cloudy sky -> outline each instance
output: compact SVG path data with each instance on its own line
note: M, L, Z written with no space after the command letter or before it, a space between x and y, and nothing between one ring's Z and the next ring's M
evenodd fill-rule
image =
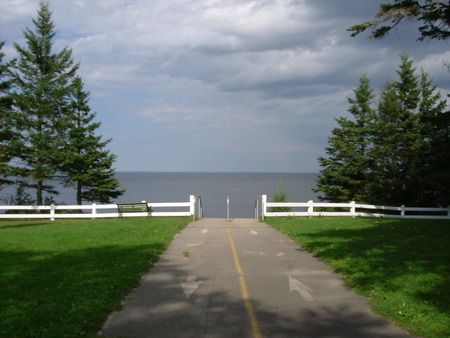
M119 171L313 172L319 171L317 157L323 155L336 117L347 116L347 99L358 84L360 76L365 73L371 78L373 87L377 92L388 79L395 79L400 53L405 51L413 57L417 67L424 67L444 94L450 91L450 77L442 62L450 60L448 42L417 42L417 30L413 24L404 25L386 39L378 41L367 40L365 34L352 39L346 31L346 27L372 19L383 1L337 0L52 0L51 5L57 36L54 42L56 51L68 45L73 51L74 59L81 63L80 74L91 94L90 106L102 123L99 133L105 138L112 138L109 148L118 158L115 167ZM0 5L0 41L6 41L4 51L9 59L15 55L13 42L24 45L23 32L24 27L34 28L30 18L35 17L39 0L1 0Z

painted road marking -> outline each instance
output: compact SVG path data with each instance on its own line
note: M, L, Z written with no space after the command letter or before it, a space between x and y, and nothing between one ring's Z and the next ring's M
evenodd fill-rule
M294 291L298 291L301 296L307 301L314 301L314 299L310 293L310 292L314 291L313 290L293 277L289 276L289 287L291 292Z
M197 281L196 283L196 275L188 275L186 279L186 282L180 282L180 284L186 296L186 298L189 298L195 291L199 286L201 283L201 281Z
M208 232L208 230L206 229L204 229L200 231L202 232L200 233L204 234Z
M233 237L231 228L228 228L228 234L230 245L234 260L236 269L239 275L239 279L242 297L244 301L245 308L251 324L252 334L253 338L262 338L262 333L258 322L256 316L252 300L251 299L245 279L243 269L241 264L239 258L235 242Z
M258 233L256 231L252 230L249 232L254 235L257 235Z
M195 247L199 246L203 244L203 242L199 243L195 243L187 244L186 247Z

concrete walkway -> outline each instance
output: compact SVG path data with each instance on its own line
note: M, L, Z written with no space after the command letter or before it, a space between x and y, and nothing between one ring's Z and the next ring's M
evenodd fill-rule
M222 219L204 219L192 223L176 237L157 263L144 278L139 287L124 299L122 310L111 315L99 335L109 337L404 337L411 336L387 320L371 313L367 299L357 295L343 284L342 278L331 271L329 267L304 250L289 238L265 224L252 219L235 219L230 222Z

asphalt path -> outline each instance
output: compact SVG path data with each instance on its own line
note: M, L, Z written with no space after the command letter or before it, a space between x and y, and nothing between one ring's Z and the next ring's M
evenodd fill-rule
M408 333L393 325L389 320L371 313L368 299L357 295L354 291L344 285L342 277L332 272L328 266L307 252L292 240L266 224L250 219L235 219L230 222L222 219L204 219L192 223L179 234L134 291L124 299L122 310L111 315L98 335L108 337L324 337L411 337Z

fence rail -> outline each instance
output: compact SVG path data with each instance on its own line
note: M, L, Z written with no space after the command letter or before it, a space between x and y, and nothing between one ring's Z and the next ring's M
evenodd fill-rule
M181 202L157 203L142 201L148 205L150 212L120 213L117 204L111 204L73 205L59 205L37 206L20 206L0 205L0 219L34 219L48 219L89 218L140 217L167 217L174 216L176 217L187 216L195 218L201 217L202 213L201 209L201 198L190 194L189 202ZM31 211L31 213L9 213L14 210L19 211ZM197 212L195 207L200 203L200 206ZM185 209L175 211L172 209Z
M275 217L298 216L341 216L364 217L408 218L437 219L450 219L450 206L446 208L414 207L407 207L403 205L399 207L395 206L386 206L362 204L353 201L349 203L324 203L322 202L316 203L311 200L305 203L299 202L267 202L267 195L262 195L261 197L257 197L255 217ZM273 208L292 208L297 210L284 212L270 211ZM261 199L261 211L259 214L259 199Z

